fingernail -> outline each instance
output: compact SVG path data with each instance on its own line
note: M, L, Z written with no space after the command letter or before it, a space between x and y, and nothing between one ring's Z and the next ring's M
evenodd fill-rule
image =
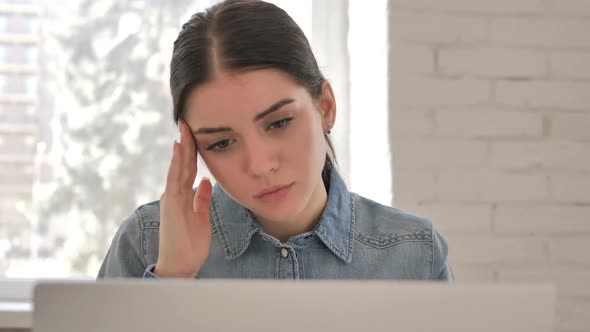
M210 183L210 181L209 177L204 176L203 179L204 180L209 181Z

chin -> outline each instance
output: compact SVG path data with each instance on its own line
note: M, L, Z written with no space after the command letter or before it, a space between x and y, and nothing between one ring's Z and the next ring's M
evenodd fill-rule
M301 209L297 201L293 199L287 199L279 203L268 203L256 202L256 214L263 217L264 219L277 221L290 220L296 218L296 216L300 214Z
M260 215L266 219L273 220L281 220L290 219L294 217L295 213L295 209L291 206L264 205L260 206L259 204L258 210Z

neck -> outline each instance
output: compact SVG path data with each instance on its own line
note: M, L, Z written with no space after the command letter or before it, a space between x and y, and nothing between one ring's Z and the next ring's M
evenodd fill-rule
M281 242L286 243L291 237L311 231L315 226L319 220L327 202L327 192L322 180L319 184L315 189L306 206L302 210L300 214L289 220L277 221L266 220L263 218L256 218L258 223L266 233L280 240Z

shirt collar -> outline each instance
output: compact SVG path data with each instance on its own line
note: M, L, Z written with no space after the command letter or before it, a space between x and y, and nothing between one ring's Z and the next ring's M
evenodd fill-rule
M352 257L354 238L355 210L354 201L344 181L335 168L331 166L330 171L329 191L326 205L318 223L312 232L328 247L330 251L347 264L351 263ZM216 183L213 191L213 199L211 209L211 219L214 227L218 233L225 252L225 260L232 260L241 256L247 249L254 234L262 231L249 211L234 200Z

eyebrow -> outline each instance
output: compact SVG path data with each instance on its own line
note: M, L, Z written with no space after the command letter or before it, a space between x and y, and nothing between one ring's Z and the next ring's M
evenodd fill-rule
M294 99L283 99L278 101L262 112L256 115L253 120L255 122L260 120L264 118L274 112L278 111L282 107L295 101ZM204 134L210 134L214 133L231 131L233 129L230 127L219 127L211 128L203 127L193 131L193 135Z

